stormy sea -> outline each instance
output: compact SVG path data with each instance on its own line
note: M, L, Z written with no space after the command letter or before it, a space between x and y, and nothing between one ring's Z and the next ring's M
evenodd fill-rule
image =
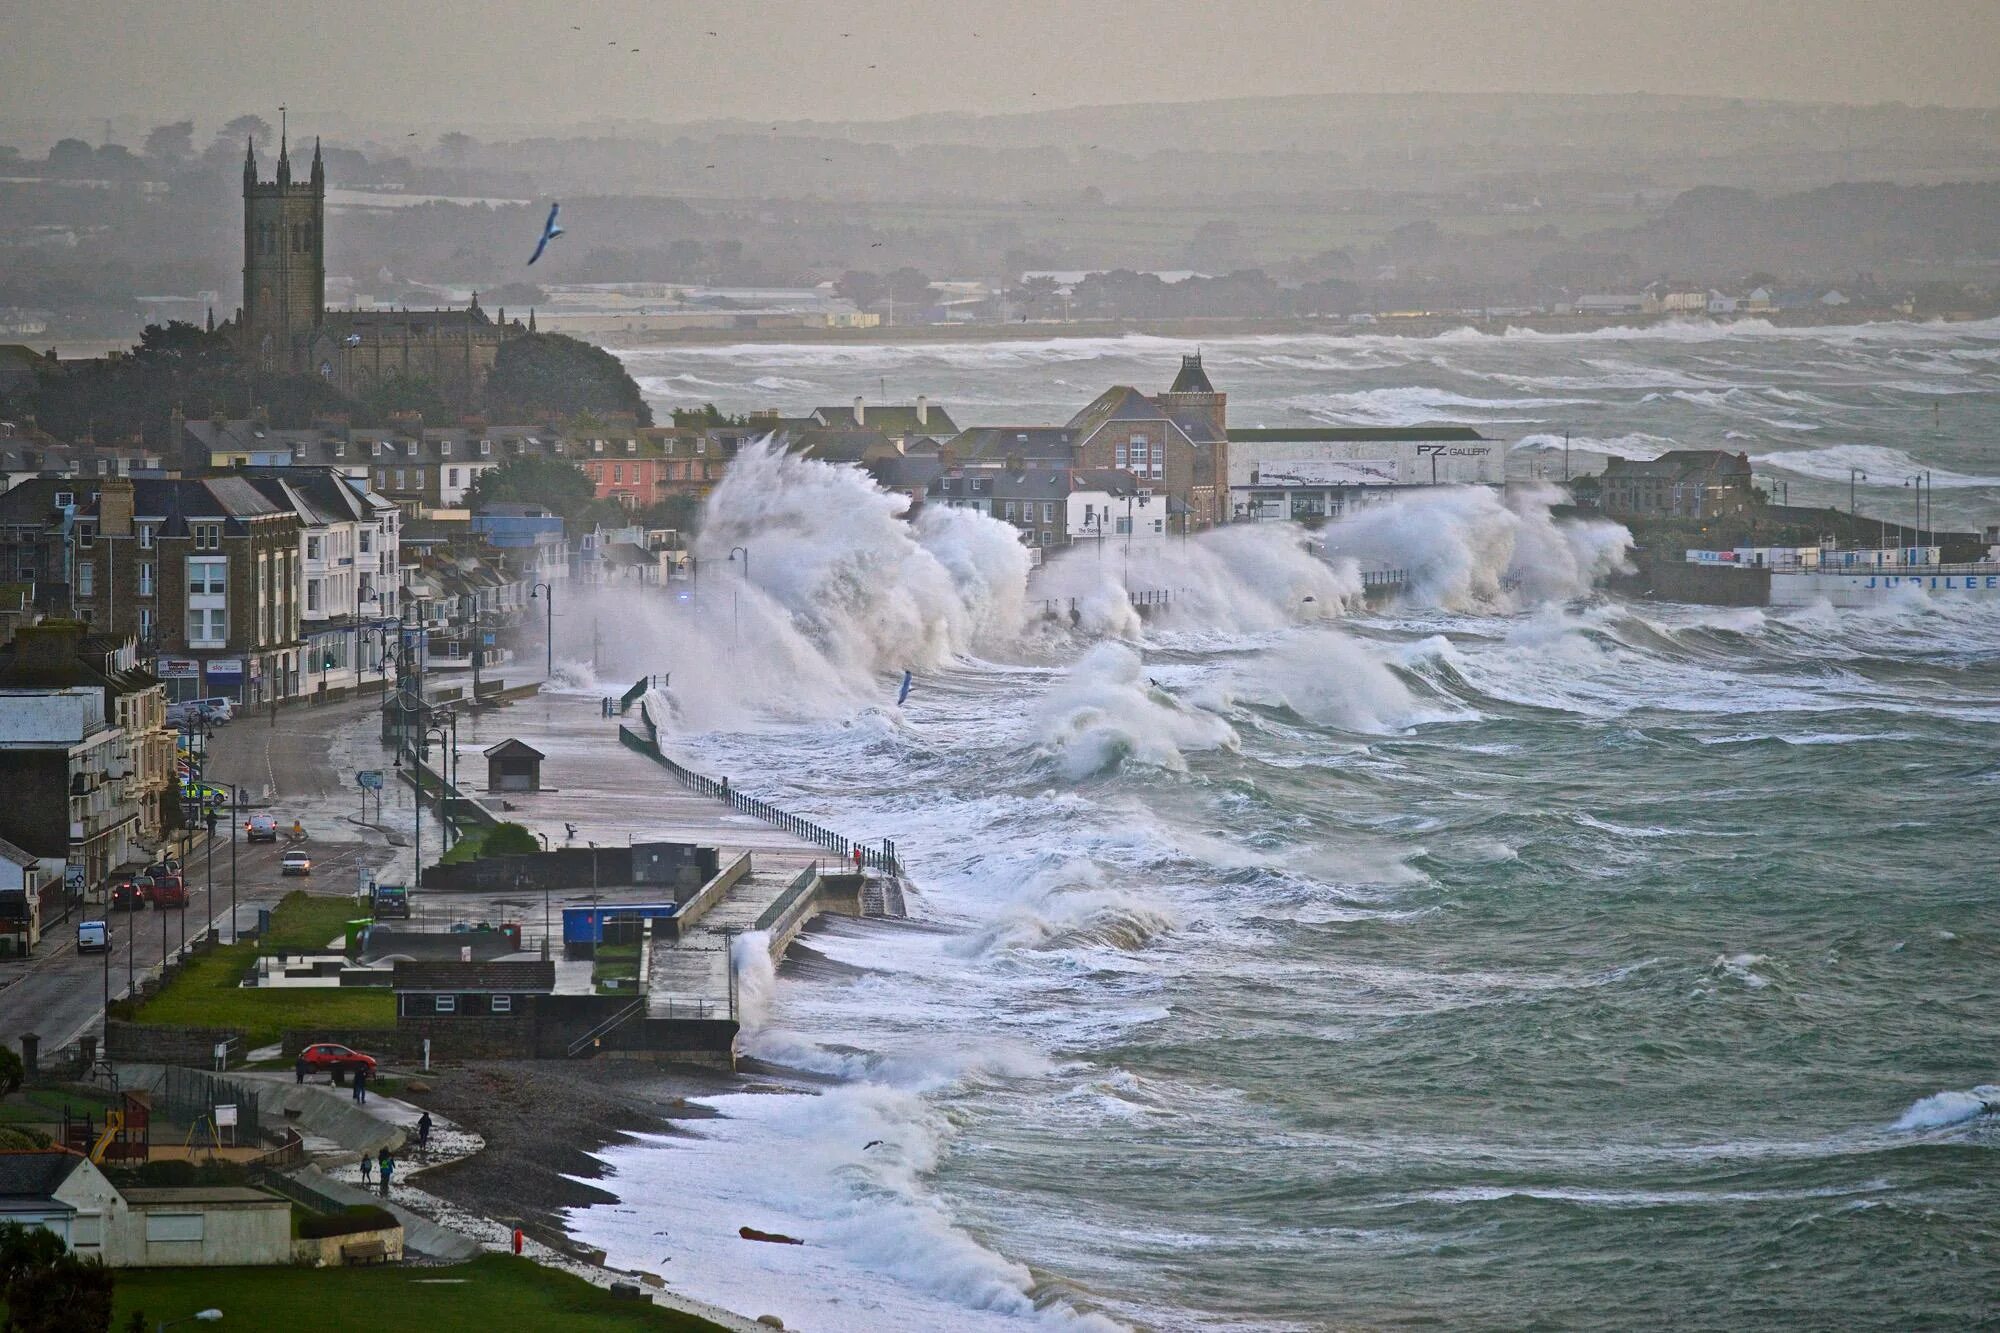
M1601 589L1628 546L1616 524L1553 517L1562 463L1696 446L1740 450L1796 504L1845 503L1852 477L1863 512L1912 513L1911 475L1929 471L1940 526L1970 529L2000 520L2000 323L1779 329L1752 322L1573 334L1231 338L1200 347L1234 425L1466 423L1507 446L1516 488L1419 492L1327 530L1413 572L1404 598L1370 606L1352 565L1305 552L1291 524L1246 524L1186 541L1075 549L1035 571L1008 528L959 510L908 520L857 472L751 450L709 501L703 550L753 547L757 574L720 616L632 609L620 669L672 671L670 751L857 838L892 837L914 880L910 923L823 923L775 977L745 949L746 1052L815 1079L815 1092L730 1094L685 1134L619 1143L601 1154L617 1203L573 1211L573 1232L696 1296L812 1329L1969 1326L2000 1318L2000 885L2000 610L1917 596L1867 611L1721 609L1624 602ZM1132 339L648 348L620 353L659 408L709 400L729 411L927 396L965 424L1061 421L1110 384L1164 389L1188 343ZM1124 591L1181 589L1168 613L1139 622ZM741 1243L741 1224L805 1238L800 1247ZM1036 613L1054 596L1078 599L1076 623Z

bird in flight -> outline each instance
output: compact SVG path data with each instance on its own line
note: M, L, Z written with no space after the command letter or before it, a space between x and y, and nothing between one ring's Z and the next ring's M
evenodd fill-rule
M864 1145L863 1151L869 1150L876 1146L882 1146L885 1141L878 1139L871 1141Z
M878 242L872 243L870 248L881 248L884 243Z
M554 202L551 206L541 235L533 253L527 262L530 266L540 258L549 242L563 234L563 228L558 225L559 202Z

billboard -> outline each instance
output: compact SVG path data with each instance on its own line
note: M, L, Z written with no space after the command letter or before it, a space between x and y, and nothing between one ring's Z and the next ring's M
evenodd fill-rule
M193 659L162 657L157 660L156 675L163 680L193 680L199 677L199 662Z

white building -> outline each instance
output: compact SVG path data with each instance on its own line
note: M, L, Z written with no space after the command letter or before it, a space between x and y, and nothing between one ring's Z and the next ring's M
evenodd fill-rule
M1398 488L1440 485L1500 485L1505 477L1504 447L1466 426L1394 428L1321 427L1230 430L1228 468L1232 515L1239 518L1278 519L1331 518Z
M1109 540L1144 540L1163 539L1169 534L1169 496L1145 487L1129 472L1114 470L1081 470L1073 474L1073 485L1066 499L1066 533L1072 544Z

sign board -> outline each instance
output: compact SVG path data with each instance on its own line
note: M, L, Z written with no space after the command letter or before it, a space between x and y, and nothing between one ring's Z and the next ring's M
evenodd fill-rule
M1398 484L1397 465L1394 460L1366 460L1303 459L1276 463L1266 462L1260 466L1256 484L1263 487L1384 486Z
M360 770L357 775L357 780L360 787L367 790L380 791L384 785L384 773L380 770Z
M238 1122L238 1108L236 1104L216 1104L215 1109L215 1123L218 1128L234 1128Z
M199 677L199 663L193 659L162 657L157 660L156 675L163 679L193 680Z
M243 674L243 661L239 658L211 659L206 665L206 675L210 682L217 683L227 680L240 681Z

